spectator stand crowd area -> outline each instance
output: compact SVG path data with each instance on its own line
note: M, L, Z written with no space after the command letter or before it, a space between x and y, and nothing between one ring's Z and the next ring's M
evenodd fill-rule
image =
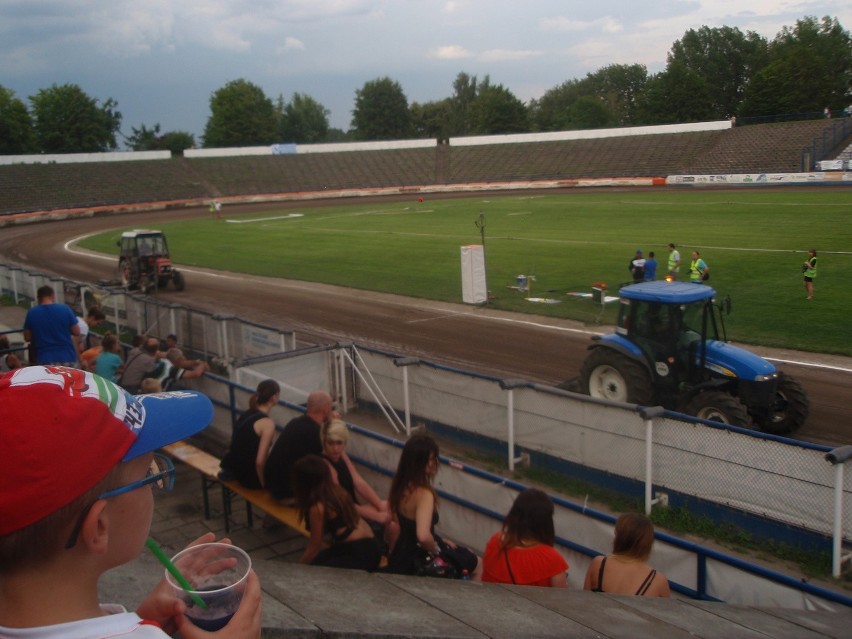
M416 191L421 189L454 190L464 185L533 182L557 182L559 186L573 186L576 180L642 178L660 185L670 175L798 173L813 171L819 161L835 158L852 140L852 117L732 127L730 122L543 134L450 139L434 142L337 144L295 148L296 153L274 154L274 147L186 152L186 157L167 158L160 154L112 153L106 162L96 155L57 157L25 156L0 156L0 216L39 211L134 207L149 203L196 205L218 199L233 202L309 194L316 198L372 190Z

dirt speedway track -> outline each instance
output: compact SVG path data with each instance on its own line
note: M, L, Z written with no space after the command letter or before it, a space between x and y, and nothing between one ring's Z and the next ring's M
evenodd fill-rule
M299 340L315 342L359 342L406 356L414 356L482 373L555 385L578 374L589 340L589 332L603 329L583 326L576 322L368 292L298 281L280 280L186 268L187 290L181 293L170 291L160 294L163 299L213 312L234 314L265 324L294 329ZM147 227L167 220L208 216L206 207L182 210L109 215L6 227L0 230L0 260L80 281L95 281L115 276L117 261L68 251L66 244L74 238L119 227ZM777 363L803 383L811 402L811 416L797 436L801 439L829 445L852 444L852 421L848 418L852 401L852 361L848 358L753 348L766 357L814 364ZM269 204L228 208L242 212L269 210ZM276 203L275 208L311 206L309 202Z

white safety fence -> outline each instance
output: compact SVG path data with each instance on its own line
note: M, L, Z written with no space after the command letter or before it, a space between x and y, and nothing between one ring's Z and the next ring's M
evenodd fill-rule
M654 419L652 430L634 406L594 400L587 397L532 384L523 385L423 363L397 366L393 355L360 348L356 360L369 369L395 410L408 414L412 424L444 425L506 444L507 468L523 449L621 478L651 485L654 499L668 493L691 497L828 536L833 533L836 513L834 507L835 471L825 457L828 448L732 428L715 427L669 413ZM847 542L852 531L852 479L847 472L842 485L842 529ZM372 401L359 385L358 400L368 403Z

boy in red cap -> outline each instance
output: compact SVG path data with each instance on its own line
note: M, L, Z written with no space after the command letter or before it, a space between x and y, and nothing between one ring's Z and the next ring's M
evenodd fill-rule
M0 470L0 638L80 639L118 637L149 639L168 637L164 629L178 630L185 639L197 639L210 636L184 617L185 605L174 597L163 579L132 614L122 607L98 603L97 583L102 573L136 558L148 535L153 512L152 486L172 486L175 468L167 458L153 455L157 449L198 432L212 422L213 410L210 400L200 393L185 391L135 397L109 381L85 371L57 366L35 366L15 370L0 377L0 450L4 455ZM241 605L230 622L214 635L223 638L260 637L260 586L252 572ZM212 532L194 543L213 541Z

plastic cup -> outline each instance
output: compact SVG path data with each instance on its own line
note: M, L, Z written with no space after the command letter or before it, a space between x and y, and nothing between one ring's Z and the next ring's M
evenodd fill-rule
M215 631L225 626L239 607L245 588L248 574L251 568L251 559L245 551L230 544L216 543L207 543L188 548L175 555L171 561L191 585L193 590L188 591L181 587L170 573L166 570L166 578L177 597L186 603L186 615L193 624L207 631ZM206 609L196 604L193 595L201 599L207 605Z

